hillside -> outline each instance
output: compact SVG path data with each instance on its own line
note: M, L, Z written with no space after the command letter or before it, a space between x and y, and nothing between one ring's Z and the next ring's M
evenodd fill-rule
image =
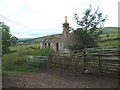
M22 42L27 42L31 41L42 40L43 38L47 38L49 36L43 36L43 37L31 38L19 38L19 40L17 41Z
M106 38L106 34L107 36L109 33L110 37L114 35L116 37L118 37L118 28L116 27L103 27L102 29L103 31L103 35L102 33L103 38ZM46 38L50 35L41 37L33 38L29 38L19 39L18 42L30 43L33 42L39 42L45 38ZM53 34L57 36L57 35L61 35L59 34ZM113 35L110 35L111 34Z
M103 34L118 34L118 28L116 27L105 27L101 28L103 29Z
M30 43L33 42L39 42L43 40L43 39L48 37L49 36L51 35L49 35L47 36L39 37L35 38L27 38L19 39L18 42ZM53 34L53 35L57 36L61 34Z

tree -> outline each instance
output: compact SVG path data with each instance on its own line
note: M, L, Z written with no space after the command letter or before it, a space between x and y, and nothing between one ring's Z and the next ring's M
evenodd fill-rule
M84 14L84 15L82 19L83 20L79 20L79 18L77 14L75 12L74 17L78 26L82 28L82 31L85 33L83 34L84 40L85 38L87 39L83 41L85 41L88 40L89 42L89 37L90 37L94 40L95 44L99 41L100 41L100 39L99 35L102 34L102 29L101 28L103 24L104 26L104 23L107 19L107 15L103 18L102 14L99 10L99 6L97 9L97 11L96 9L94 13L92 13L92 8L90 4L89 10L88 8L83 14ZM88 44L87 42L86 44ZM87 45L86 46L87 48Z
M11 35L9 29L10 28L6 25L5 24L4 22L0 22L0 32L2 32L2 55L3 55L10 52L9 46L11 45L11 40L10 39Z
M77 28L77 30L73 30L69 38L70 38L68 41L72 40L72 43L68 43L68 48L73 51L75 50L79 50L87 47L91 47L95 46L95 42L94 41L90 35L84 32L82 28Z
M0 22L0 35L3 37L0 37L0 40L2 44L2 55L4 55L10 52L9 46L14 45L15 45L18 39L17 37L11 35L10 32L10 27L5 24L4 22Z
M10 40L11 38L11 45L16 45L16 43L18 40L18 38L14 36L11 36Z

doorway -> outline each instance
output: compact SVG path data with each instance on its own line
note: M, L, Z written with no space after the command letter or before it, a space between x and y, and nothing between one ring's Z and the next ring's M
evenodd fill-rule
M45 48L47 48L47 43L45 43Z
M56 50L58 53L59 49L59 45L60 44L56 43Z

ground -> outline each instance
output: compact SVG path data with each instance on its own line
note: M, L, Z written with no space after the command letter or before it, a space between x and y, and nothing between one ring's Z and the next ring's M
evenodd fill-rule
M18 87L16 88L117 88L118 86L118 78L109 76L105 76L105 75L103 76L91 74L86 74L74 73L66 71L66 72L55 70L44 70L38 73L34 73L22 75L18 75L3 77L3 88L7 88L9 87L14 88Z

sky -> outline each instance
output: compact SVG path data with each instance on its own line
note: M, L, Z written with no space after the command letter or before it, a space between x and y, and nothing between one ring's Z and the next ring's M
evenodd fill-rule
M108 19L105 23L103 27L118 27L118 4L119 0L0 0L0 20L1 22L5 22L6 25L10 26L10 33L18 38L31 38L40 37L48 35L62 33L63 30L62 25L65 22L64 17L67 16L68 23L71 24L69 25L75 29L78 27L76 23L75 24L74 13L77 13L81 20L86 9L88 9L90 5L92 5L92 9L93 11L97 9L98 5L101 13L103 13L103 17L105 17L105 15L108 15Z

